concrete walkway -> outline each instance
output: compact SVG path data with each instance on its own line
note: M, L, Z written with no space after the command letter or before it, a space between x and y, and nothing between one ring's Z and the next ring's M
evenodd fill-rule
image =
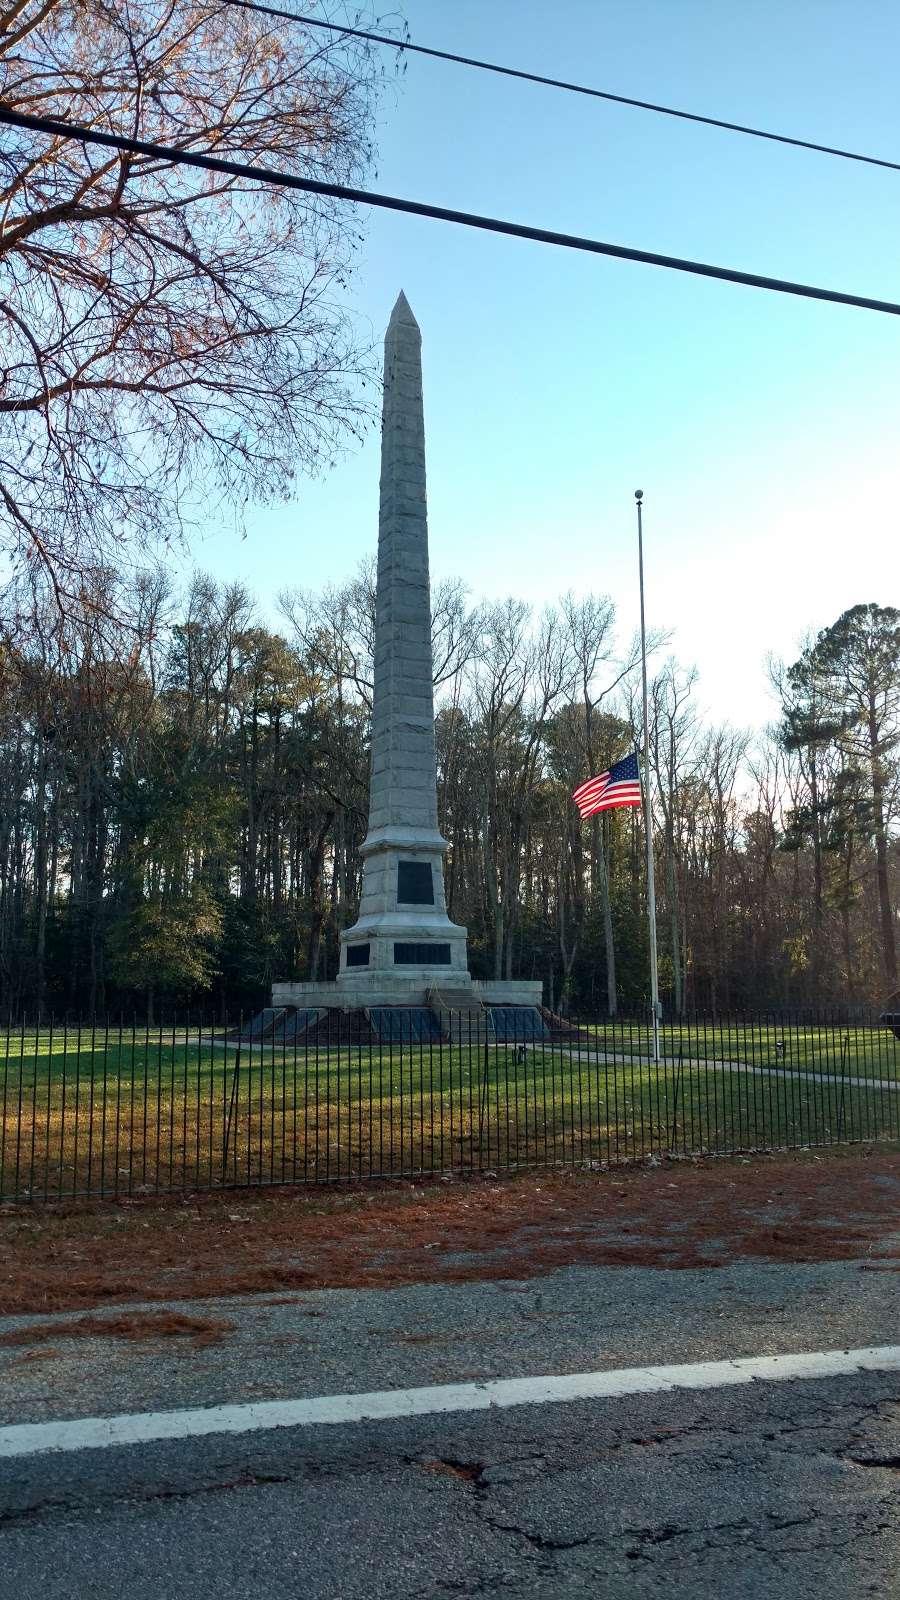
M861 1077L848 1072L840 1074L780 1066L776 1064L761 1065L733 1059L723 1060L705 1058L668 1056L661 1058L659 1068L673 1074L680 1068L713 1072L765 1077L838 1086L847 1089L871 1088L895 1093L900 1092L900 1079ZM565 1048L557 1052L581 1061L601 1064L617 1064L648 1067L653 1067L651 1054L640 1055L576 1048Z

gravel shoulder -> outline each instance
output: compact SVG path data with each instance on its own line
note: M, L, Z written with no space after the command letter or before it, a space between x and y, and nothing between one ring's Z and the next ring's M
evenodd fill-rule
M92 1317L61 1314L36 1324L28 1317L0 1319L0 1424L482 1380L896 1343L900 1329L900 1275L865 1272L859 1262L788 1265L750 1261L718 1270L569 1267L539 1279L410 1286L389 1290L331 1290L305 1294L174 1302L163 1311L151 1302Z

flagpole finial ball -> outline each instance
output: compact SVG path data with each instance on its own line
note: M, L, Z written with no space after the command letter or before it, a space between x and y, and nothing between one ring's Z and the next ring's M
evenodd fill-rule
M643 490L639 489L635 491L635 496L636 501L640 502L643 497Z

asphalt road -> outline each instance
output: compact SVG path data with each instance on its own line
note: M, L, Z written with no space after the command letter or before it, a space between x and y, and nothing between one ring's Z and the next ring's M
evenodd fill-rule
M893 1372L590 1401L327 1427L301 1428L17 1459L0 1463L0 1594L21 1600L128 1599L374 1600L378 1597L657 1595L745 1597L900 1595L900 1374ZM197 1351L171 1341L131 1347L112 1340L65 1340L63 1318L53 1345L2 1349L3 1422L430 1383L888 1343L898 1341L898 1273L861 1271L858 1263L784 1267L746 1263L717 1273L574 1268L531 1283L334 1292L192 1307L235 1322L220 1345Z

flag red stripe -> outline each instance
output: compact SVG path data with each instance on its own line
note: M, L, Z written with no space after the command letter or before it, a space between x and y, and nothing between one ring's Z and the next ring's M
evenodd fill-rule
M613 787L608 794L599 796L593 800L589 800L578 806L583 818L597 813L603 810L610 809L620 806L639 806L643 803L639 786L627 785Z
M586 789L592 788L598 785L602 785L607 783L609 779L609 774L605 772L593 777L589 778L576 789L576 793Z
M607 772L598 777L587 781L574 791L573 798L576 802L580 799L597 792L601 792L608 785L609 777Z
M642 803L639 798L614 800L606 803L601 802L591 806L580 814L583 820L610 809L640 807Z
M641 786L639 782L630 779L621 781L605 787L599 792L610 793L608 794L620 793L627 790L640 790Z

